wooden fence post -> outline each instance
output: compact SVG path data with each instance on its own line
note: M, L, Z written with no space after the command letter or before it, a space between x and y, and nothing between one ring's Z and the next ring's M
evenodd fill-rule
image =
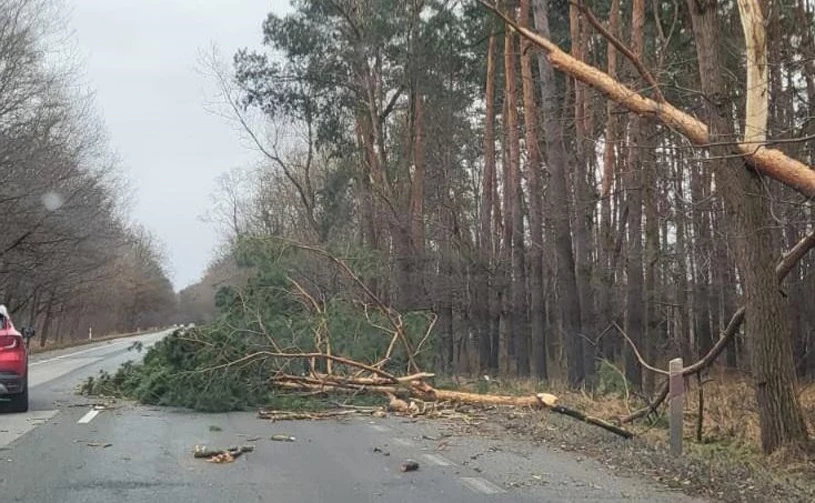
M682 358L677 358L670 361L669 366L669 393L670 413L669 417L670 437L670 447L671 453L678 456L682 454L683 430L683 412L684 390L684 378L682 374L683 362Z

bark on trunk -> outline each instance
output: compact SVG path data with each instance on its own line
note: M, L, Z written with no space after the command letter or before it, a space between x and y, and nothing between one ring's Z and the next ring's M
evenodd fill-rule
M626 275L627 279L625 330L634 345L642 348L643 341L644 315L642 217L642 201L643 197L642 168L639 149L645 144L642 128L642 117L632 113L629 124L629 146L626 170L628 174L626 178L626 201L629 211L627 261ZM632 54L641 60L644 52L644 0L634 0L632 11ZM626 377L636 389L642 389L642 369L631 347L626 345L625 353L625 369Z
M708 352L713 343L712 339L710 321L710 276L709 272L710 266L712 242L711 237L709 212L710 180L707 163L703 165L694 167L691 177L691 188L695 211L693 215L693 219L696 236L694 243L694 258L697 264L694 282L694 333L697 355L703 355ZM719 161L713 160L714 165Z
M584 380L584 349L581 334L581 309L576 280L571 228L568 204L568 189L566 175L568 167L563 142L563 136L558 111L558 103L553 65L543 54L538 54L541 95L541 108L544 118L544 135L549 169L551 175L547 196L552 202L555 211L552 216L555 238L553 245L557 261L556 268L564 343L567 347L568 379L570 384L576 386ZM536 29L545 37L549 36L548 0L534 0L534 20Z
M575 80L575 92L574 115L576 138L576 167L574 175L574 220L576 268L576 278L580 303L581 321L581 333L585 335L594 333L595 312L594 307L594 292L592 281L594 259L593 255L592 230L594 219L595 202L589 182L592 164L591 157L587 153L590 149L586 143L589 132L590 115L587 104L588 88L582 83ZM587 32L575 4L570 4L570 28L573 35L572 51L575 58L583 61L586 57L586 45ZM590 389L593 385L595 364L594 347L584 342L583 347L585 383Z
M762 182L755 172L739 167L740 162L728 161L719 164L717 172L730 189L723 191L728 211L732 218L735 246L745 294L745 321L750 344L752 368L760 419L762 449L769 454L785 444L801 444L807 441L807 432L795 387L791 334L787 301L779 294L774 259L778 252L773 240L769 203L763 195ZM702 89L706 95L711 136L732 136L732 122L727 120L724 87L722 83L717 40L718 20L715 8L703 9L696 1L688 0L696 39ZM746 120L750 122L745 130L759 136L766 128L766 72L761 76L761 69L748 70ZM755 31L764 28L757 2L752 2L751 15L745 21L745 29L750 24ZM766 63L766 54L748 53L748 67ZM748 51L763 51L766 47L757 42L757 34L748 34ZM717 148L710 151L717 156Z
M528 332L526 302L526 286L524 234L520 172L520 146L517 113L517 83L515 67L517 59L515 51L515 35L507 30L505 38L505 76L506 80L505 91L506 111L505 124L509 155L505 183L508 188L508 196L505 221L509 228L507 234L509 238L506 242L511 260L511 271L508 283L509 291L508 297L509 303L506 312L508 316L508 337L507 341L508 357L515 372L521 376L527 376L529 371Z
M686 242L686 209L684 204L685 198L683 185L683 178L681 168L677 166L675 172L674 189L675 195L676 249L677 277L675 278L676 292L675 333L674 338L675 345L684 359L689 361L691 358L689 334L688 283L688 272L686 260L687 247Z
M532 359L534 375L540 379L547 379L545 320L546 315L543 280L543 220L540 154L538 142L538 117L533 78L531 55L531 42L522 38L521 47L521 63L527 159L525 173L529 189L529 202L530 248L529 252L530 326L532 345ZM530 18L530 0L521 0L519 25L527 26Z
M484 170L482 180L480 227L479 258L476 268L476 287L474 292L479 334L479 363L481 371L484 372L492 368L491 360L493 333L493 288L491 270L494 253L493 232L492 225L495 185L495 62L496 40L494 30L491 30L488 45L486 79L484 149Z
M602 277L603 288L601 292L600 313L602 317L601 324L606 325L611 321L613 314L613 289L615 272L613 267L614 243L615 243L612 218L612 201L616 197L611 193L615 179L616 145L618 140L617 125L617 118L615 114L615 105L612 100L608 100L606 107L605 142L603 160L603 175L601 193L602 198L601 207L601 235L603 264ZM609 17L609 31L611 35L616 37L619 31L619 20L620 0L612 0ZM607 49L608 73L612 78L616 78L617 72L617 52L613 45L609 42ZM614 359L613 345L605 337L602 341L603 354L606 359Z

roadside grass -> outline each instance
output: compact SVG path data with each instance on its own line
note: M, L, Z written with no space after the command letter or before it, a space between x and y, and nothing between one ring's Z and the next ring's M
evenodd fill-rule
M594 391L571 388L562 381L554 380L543 382L531 379L488 379L474 379L441 380L437 382L439 387L483 394L527 395L544 392L558 396L560 401L580 409L591 415L614 421L646 405L644 395L632 392L628 386L610 386L601 379ZM745 377L721 374L714 378L710 378L702 385L704 406L701 443L708 444L718 441L758 446L760 441L760 428L758 411L754 391ZM695 378L687 378L684 411L684 423L685 439L696 442L699 412L699 384ZM815 383L800 383L799 396L811 432L815 432ZM631 428L649 431L667 427L667 420L660 414L645 421L636 422Z
M768 457L761 452L759 417L754 392L746 376L714 370L702 383L704 407L701 439L697 437L699 410L699 384L696 378L687 378L684 411L684 461L706 468L712 485L715 478L723 473L737 473L744 478L747 489L765 485L769 486L797 488L809 494L815 494L815 457L812 453L784 450ZM645 397L631 391L629 386L609 372L598 374L598 383L594 391L576 390L558 381L542 382L530 379L458 379L459 389L470 392L515 395L526 395L542 392L555 394L561 403L579 409L587 414L615 422L620 418L646 405ZM653 449L668 453L668 423L664 403L657 415L624 426ZM810 431L815 433L815 383L800 383L799 394ZM666 480L667 485L677 485L675 480ZM608 379L618 380L609 384ZM454 381L444 382L452 385Z

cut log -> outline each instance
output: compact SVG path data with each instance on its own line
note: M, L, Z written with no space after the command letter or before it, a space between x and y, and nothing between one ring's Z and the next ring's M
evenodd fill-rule
M544 393L528 396L488 395L447 390L441 390L432 388L426 385L416 385L411 389L416 391L416 397L424 400L447 401L464 404L542 408L547 407L549 408L554 407L557 402L557 397L550 394Z
M409 382L402 378L397 378L398 382L407 386L398 389L393 386L381 386L377 385L361 386L355 383L380 381L378 377L366 379L349 377L348 381L355 384L343 383L341 377L331 376L335 384L327 385L314 380L295 376L279 376L273 381L273 385L291 389L298 389L305 391L321 390L359 393L366 392L381 394L389 398L388 410L405 414L418 415L425 413L426 408L417 406L417 402L446 402L479 406L503 406L542 409L547 409L602 428L627 439L633 437L633 433L601 419L587 415L580 411L558 404L557 396L547 393L540 393L525 396L491 395L441 389L437 389L422 380L416 379ZM300 419L319 419L357 412L352 410L309 413L297 413L281 411L260 411L257 417L275 420ZM409 402L396 396L397 391L408 392L411 398L416 399Z

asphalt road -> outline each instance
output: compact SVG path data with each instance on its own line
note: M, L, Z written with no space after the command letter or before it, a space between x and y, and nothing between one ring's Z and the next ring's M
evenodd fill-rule
M592 461L519 442L450 435L446 424L434 421L362 417L313 422L270 422L257 419L253 413L206 414L120 403L108 410L94 411L89 401L74 394L76 384L102 370L112 371L123 362L138 356L127 349L136 339L149 346L164 334L151 334L78 349L37 355L31 366L31 413L0 415L0 501L35 503L108 503L112 501L163 503L186 501L202 502L348 503L593 502L688 503L701 502L637 480L617 477ZM192 449L196 444L219 447L252 443L256 449L231 463L219 465L192 458ZM416 472L401 473L399 466L409 458L421 465ZM295 442L271 441L273 434L293 435Z

